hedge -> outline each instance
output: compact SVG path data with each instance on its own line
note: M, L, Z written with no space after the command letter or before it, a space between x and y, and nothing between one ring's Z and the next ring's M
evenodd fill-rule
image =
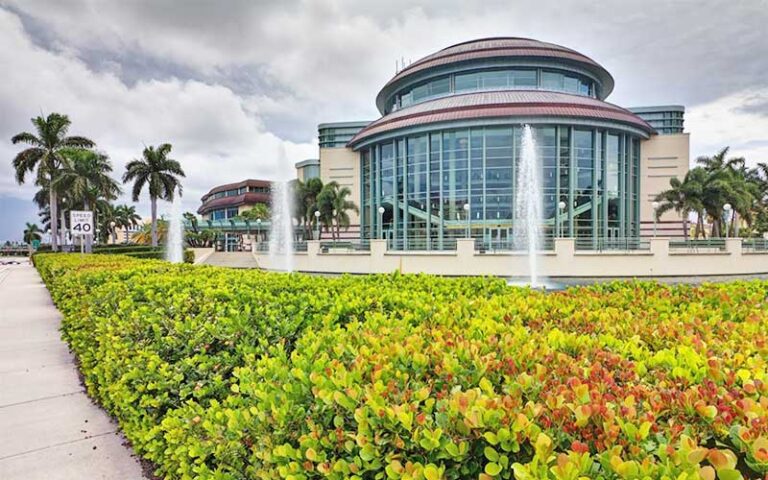
M613 283L549 294L510 288L494 279L445 279L423 276L384 275L327 278L181 265L111 256L37 255L35 261L63 317L63 335L79 359L88 392L116 417L136 452L156 465L158 474L170 479L449 478L504 478L533 479L626 478L715 479L762 478L768 471L767 282L757 281L701 286L665 286L653 283Z

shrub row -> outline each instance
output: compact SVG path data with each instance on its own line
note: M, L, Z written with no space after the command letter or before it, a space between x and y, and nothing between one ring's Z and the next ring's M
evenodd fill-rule
M137 452L157 465L158 473L166 478L263 479L356 478L426 479L503 478L534 479L626 478L715 479L762 478L768 471L768 340L766 282L755 281L697 287L634 283L614 283L548 294L508 288L494 279L448 279L400 275L328 278L187 266L109 256L40 255L34 259L64 317L63 334L79 359L89 393L116 417Z

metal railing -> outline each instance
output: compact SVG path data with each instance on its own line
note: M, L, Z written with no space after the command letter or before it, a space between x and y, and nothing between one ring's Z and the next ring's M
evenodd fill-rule
M755 253L758 252L768 252L768 239L762 238L748 238L742 240L742 251L745 252Z
M456 251L457 241L457 238L431 239L428 241L425 239L393 239L391 238L387 240L387 249L394 251Z
M650 241L648 238L632 237L609 237L599 238L577 238L575 241L575 249L582 251L639 251L650 250Z
M726 238L713 237L715 238L676 240L670 240L669 245L670 251L682 251L695 253L707 251L725 251L726 247Z
M514 239L496 240L490 239L475 239L475 248L478 252L483 253L508 252L521 252L526 250L525 248L520 246ZM554 245L555 239L551 237L545 237L538 240L537 249L539 251L554 251Z
M370 241L366 239L361 240L346 240L324 241L320 241L320 251L323 253L327 253L331 250L344 250L349 252L364 251L370 251Z

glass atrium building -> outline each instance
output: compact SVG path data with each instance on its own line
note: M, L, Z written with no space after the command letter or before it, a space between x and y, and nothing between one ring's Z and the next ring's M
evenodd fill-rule
M522 126L528 124L533 128L540 168L543 215L541 228L546 238L574 237L582 241L639 237L640 227L640 165L642 141L657 133L648 122L626 109L605 101L615 85L612 76L595 61L573 50L553 44L519 38L488 38L454 45L419 60L399 71L379 92L376 102L382 117L356 132L345 145L360 155L360 234L363 239L387 238L391 247L416 250L453 248L456 239L470 235L486 245L503 247L511 241L515 223L516 170L520 158Z

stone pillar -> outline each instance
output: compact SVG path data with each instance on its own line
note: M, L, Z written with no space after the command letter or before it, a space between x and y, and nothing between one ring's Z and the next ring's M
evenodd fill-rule
M462 238L457 240L457 246L456 248L458 258L472 258L475 253L475 240L471 238Z
M665 237L655 237L649 239L650 250L655 258L665 258L669 256L669 243L670 239Z
M738 256L739 258L742 254L742 238L725 238L725 251L729 253L733 256Z
M575 238L554 238L554 250L557 257L558 264L563 261L570 261L574 257L575 251Z

